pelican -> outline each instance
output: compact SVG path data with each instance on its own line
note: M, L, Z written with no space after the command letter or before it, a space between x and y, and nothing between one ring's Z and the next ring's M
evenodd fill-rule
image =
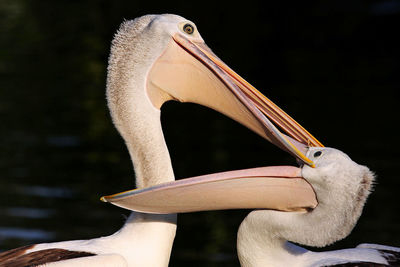
M149 15L125 22L121 25L112 42L107 75L107 100L113 122L126 144L134 166L137 188L142 189L175 180L168 150L163 135L160 119L160 108L164 102L171 100L197 103L216 110L237 121L294 156L300 161L307 165L313 166L313 162L305 154L308 146L323 146L314 137L268 99L222 62L205 44L194 23L180 16L166 14L162 15ZM35 266L39 265L56 266L167 266L176 230L176 214L167 214L163 215L132 212L123 227L113 235L89 240L81 240L36 244L0 253L0 265L11 266ZM291 207L280 207L286 209L310 205L314 203L292 203Z
M364 266L371 264L400 265L400 248L371 244L361 244L355 248L324 252L313 252L288 242L287 240L304 245L322 247L333 243L346 237L354 227L358 220L371 189L374 179L374 175L367 167L357 164L341 151L330 148L310 148L307 155L315 164L315 169L305 165L301 170L301 174L312 186L318 198L318 206L310 212L286 212L262 210L252 211L241 223L237 236L237 247L240 264L245 267L270 266Z
M352 231L360 216L376 176L365 166L360 165L351 160L345 153L333 148L311 147L305 156L314 162L315 168L305 165L300 168L289 166L275 166L188 178L183 181L170 182L141 190L129 191L105 197L109 201L119 206L153 213L186 212L205 210L243 208L240 203L250 194L256 193L264 204L264 208L251 211L240 225L237 236L237 248L239 260L242 267L290 266L400 266L400 248L374 244L361 244L355 248L324 252L313 252L291 243L293 242L309 246L322 247L344 238ZM251 187L262 187L259 193ZM290 183L284 180L295 180ZM261 207L260 203L252 203Z

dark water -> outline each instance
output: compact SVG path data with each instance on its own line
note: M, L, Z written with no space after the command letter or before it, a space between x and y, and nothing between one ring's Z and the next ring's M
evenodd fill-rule
M178 13L196 22L203 37L216 54L290 114L326 145L342 149L358 162L368 166L378 174L378 181L358 225L350 236L329 248L342 248L365 242L400 245L400 216L397 197L400 185L398 132L399 48L398 34L400 1L321 1L307 4L267 3L252 1L236 5L226 1L193 3L189 6L183 1L138 2L130 1L54 1L0 0L0 251L35 242L91 238L111 234L122 225L126 211L99 201L100 196L128 189L133 186L134 174L126 148L110 121L104 98L107 55L111 39L120 22L148 13ZM162 121L177 178L234 169L283 164L296 164L292 158L234 122L215 112L192 104L167 103L162 109ZM171 266L222 266L238 266L235 251L236 230L247 211L219 211L180 215Z

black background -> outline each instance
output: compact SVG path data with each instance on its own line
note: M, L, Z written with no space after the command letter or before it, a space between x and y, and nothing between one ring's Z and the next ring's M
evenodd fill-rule
M400 1L246 1L236 3L229 1L52 1L0 0L0 249L4 250L34 242L92 238L113 233L122 225L126 211L99 201L100 196L125 190L133 186L134 175L126 148L111 122L105 102L106 64L112 37L122 20L152 13L175 13L195 22L205 41L221 59L291 115L325 145L343 150L357 162L368 166L377 173L378 181L358 225L349 237L326 249L350 247L365 241L400 246L400 220L397 195L400 184L398 172L399 160L398 129L399 51ZM228 170L271 165L296 164L293 158L235 122L213 111L194 104L170 103L162 107L163 128L177 178ZM223 264L238 266L235 249L237 227L248 211L219 211L178 215L178 229L170 266L219 266Z

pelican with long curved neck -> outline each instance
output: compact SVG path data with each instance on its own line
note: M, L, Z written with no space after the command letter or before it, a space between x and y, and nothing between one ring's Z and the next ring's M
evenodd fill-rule
M113 122L125 141L134 165L137 189L142 189L175 180L168 150L164 140L160 120L160 108L164 102L171 100L197 103L214 109L234 119L308 165L313 167L313 162L304 154L308 146L323 146L316 139L284 112L227 66L207 47L193 23L179 16L166 14L167 15L148 15L123 23L113 39L109 61L107 84L107 98ZM167 266L176 230L176 214L161 215L133 212L121 230L110 236L89 240L82 240L33 245L0 254L0 260L10 265L17 263L21 265L28 261L30 265L63 266L79 265L86 266ZM301 209L305 206L315 206L315 197L305 187L303 203L281 203L275 199L276 209ZM253 199L249 199L247 207L254 207ZM290 182L285 185L294 186Z

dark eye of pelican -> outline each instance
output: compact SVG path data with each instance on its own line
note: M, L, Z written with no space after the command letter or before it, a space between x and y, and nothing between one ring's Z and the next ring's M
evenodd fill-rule
M183 31L188 34L192 34L194 31L194 27L190 24L185 24L183 27Z
M320 151L318 151L314 153L314 157L318 157L323 153Z

